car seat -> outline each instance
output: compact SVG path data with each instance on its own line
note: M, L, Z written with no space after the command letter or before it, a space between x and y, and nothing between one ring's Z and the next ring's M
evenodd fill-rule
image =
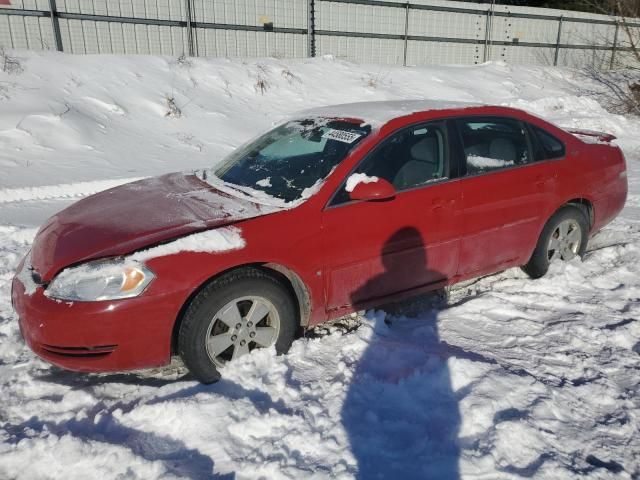
M410 150L410 159L400 168L395 176L393 183L394 187L399 190L422 184L427 182L442 175L441 166L439 160L439 140L434 136L430 136L420 140L413 145Z
M495 138L490 142L489 151L489 158L501 160L508 162L516 163L518 157L516 148L514 142L509 139L505 138Z

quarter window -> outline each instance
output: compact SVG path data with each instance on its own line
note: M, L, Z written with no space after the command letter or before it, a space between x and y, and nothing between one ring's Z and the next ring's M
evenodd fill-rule
M474 118L472 119L463 119L458 122L459 129L463 143L467 175L473 175L524 164L532 161L527 135L524 125L517 120L505 118L494 118L486 119Z
M543 129L531 125L531 127L539 143L539 147L536 152L536 160L545 160L565 157L565 149L564 144Z

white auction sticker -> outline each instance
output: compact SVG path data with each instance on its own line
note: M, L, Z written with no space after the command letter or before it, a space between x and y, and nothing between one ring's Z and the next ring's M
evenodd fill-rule
M345 143L352 143L356 140L362 136L359 134L341 130L331 129L323 134L323 138L331 139Z

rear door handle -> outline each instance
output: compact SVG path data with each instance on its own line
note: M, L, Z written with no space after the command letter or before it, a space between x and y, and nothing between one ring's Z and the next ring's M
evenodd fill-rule
M439 210L445 207L452 205L455 201L451 199L434 198L431 203L432 210Z
M545 186L553 181L553 177L548 177L538 176L535 181L535 185L540 189L545 187Z

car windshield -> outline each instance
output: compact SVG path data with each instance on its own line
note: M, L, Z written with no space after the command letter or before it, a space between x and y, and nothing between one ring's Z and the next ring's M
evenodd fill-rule
M266 133L255 140L239 148L229 155L213 173L217 177L227 183L260 191L287 202L292 202L308 196L310 188L319 185L346 156L351 149L370 133L371 128L355 121L321 118L290 121Z

